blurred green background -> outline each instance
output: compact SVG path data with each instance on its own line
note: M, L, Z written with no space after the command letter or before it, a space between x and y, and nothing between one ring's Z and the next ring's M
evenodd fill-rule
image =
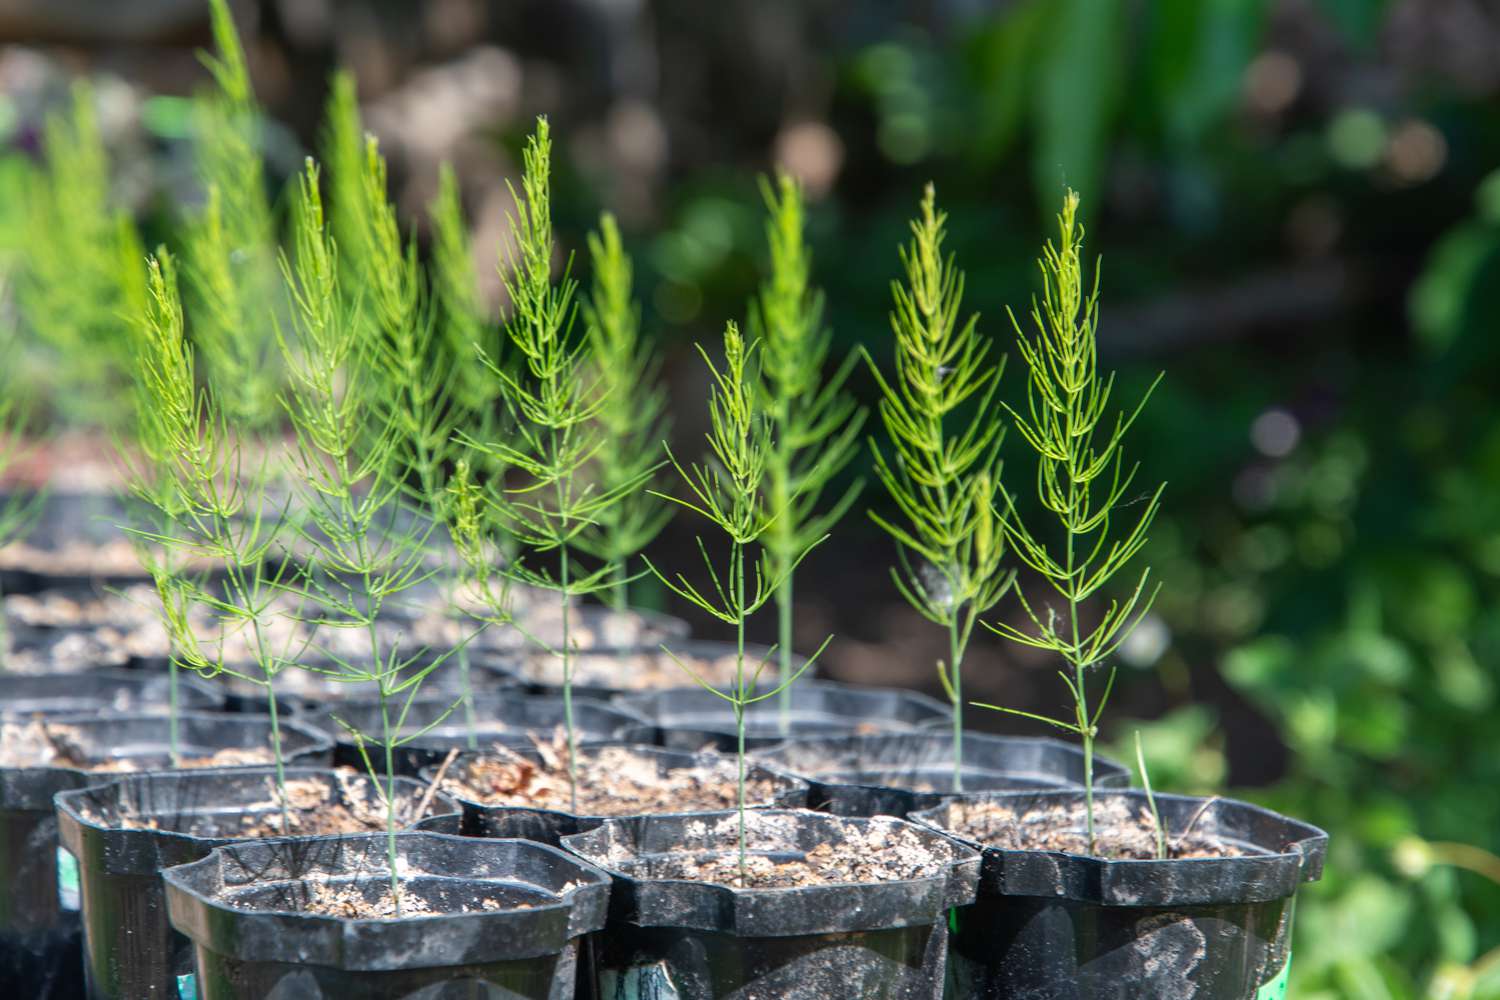
M328 71L342 63L358 74L365 118L392 158L400 201L416 226L444 158L456 163L491 293L516 151L535 113L550 114L560 141L556 215L563 242L576 250L602 207L620 214L640 269L647 328L663 345L682 447L699 440L704 382L688 346L741 316L765 261L756 175L780 164L802 178L812 201L811 235L838 347L890 358L889 283L924 181L934 180L983 330L1009 349L1007 306L1022 310L1035 286L1034 260L1066 184L1082 192L1091 250L1104 258L1102 350L1130 400L1161 370L1167 375L1133 435L1145 478L1170 482L1148 557L1165 590L1124 654L1121 686L1105 729L1119 757L1139 727L1159 788L1234 792L1330 829L1328 875L1301 898L1292 994L1300 998L1500 998L1500 912L1500 885L1474 870L1488 863L1448 844L1500 850L1500 408L1500 9L1478 0L1018 0L809 0L429 0L266 0L236 4L270 129L272 171L284 177L315 144ZM120 196L156 240L172 241L173 202L194 198L187 96L206 82L193 51L208 42L206 14L197 0L4 0L0 13L0 242L18 260L16 175L37 152L41 121L79 74L94 80ZM885 576L888 542L858 513L808 563L799 591L804 646L836 632L827 670L841 679L936 688L941 638L902 604ZM979 636L968 672L972 695L1054 713L1066 695L1049 668ZM45 401L48 367L21 358L22 382ZM691 525L675 525L657 547L690 545ZM974 725L1018 731L1017 721L973 713ZM869 400L874 387L861 372L853 388Z

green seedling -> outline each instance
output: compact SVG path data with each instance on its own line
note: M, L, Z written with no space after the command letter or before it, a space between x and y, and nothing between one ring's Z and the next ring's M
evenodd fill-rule
M642 483L633 481L605 489L587 473L606 442L596 421L608 391L594 371L588 340L575 326L577 287L567 268L555 283L551 275L554 250L550 198L550 129L543 117L524 149L522 187L509 220L513 244L507 249L505 283L512 309L503 331L515 365L505 365L479 347L480 358L497 381L506 412L505 434L485 439L465 430L459 437L470 450L467 474L455 484L454 509L485 512L479 523L498 525L505 539L522 550L500 568L509 580L557 593L562 618L559 648L537 643L561 662L570 795L577 802L577 733L573 715L573 645L571 606L575 599L615 585L615 567L607 561L585 570L574 551L583 549L580 537ZM486 593L498 599L491 605L495 621L511 621L503 587L498 594L486 582L493 567L483 562L486 546L460 542ZM491 534L488 549L500 548L500 534Z
M794 565L809 546L826 535L855 501L864 484L856 480L825 510L819 510L824 490L854 457L867 412L842 390L858 358L852 353L827 380L823 374L831 353L832 333L823 323L823 297L810 283L811 258L805 242L804 204L800 185L784 174L774 184L763 180L762 187L769 217L765 226L770 255L770 276L750 304L751 337L761 345L761 368L766 414L772 429L772 447L767 457L766 485L769 508L776 513L763 540L770 570L781 582L775 593L778 622L779 719L785 731L790 708L794 625Z
M945 215L937 211L934 188L927 186L919 216L911 225L913 239L900 253L907 283L893 283L894 309L890 319L896 342L895 374L889 378L870 362L882 394L878 409L891 444L889 453L872 442L877 474L900 514L892 519L872 511L870 516L896 541L900 565L890 571L898 591L920 614L948 631L949 658L937 664L938 675L953 706L953 789L962 790L962 663L977 620L997 603L1015 579L1004 567L1005 537L1002 515L997 512L1001 466L999 454L1003 433L994 397L1002 366L988 362L990 341L977 332L977 315L960 321L964 280L951 255L944 256Z
M25 252L16 291L24 326L48 355L45 378L57 381L49 401L64 422L102 427L124 434L131 417L129 385L133 362L128 317L141 315L147 294L141 264L145 254L130 215L116 207L111 191L109 163L90 87L77 83L68 112L51 115L45 125L42 168L30 174L25 201Z
M657 536L670 519L670 510L649 491L640 488L662 464L660 443L667 434L666 395L658 383L659 363L649 345L640 338L640 309L633 297L633 270L614 217L606 212L601 218L599 231L588 236L593 278L591 293L582 305L588 346L601 392L596 420L601 443L594 462L600 491L619 495L619 501L597 512L594 525L579 538L581 546L615 570L604 595L613 608L624 609L628 604L629 561Z
M985 625L1006 639L1060 656L1066 668L1059 672L1075 704L1071 722L991 705L983 706L1042 721L1079 736L1084 752L1089 851L1095 848L1093 761L1099 722L1116 678L1112 668L1099 698L1090 699L1090 674L1113 654L1150 609L1158 589L1148 587L1150 567L1143 568L1129 596L1111 601L1091 626L1083 621L1080 608L1111 581L1144 546L1165 485L1132 495L1138 465L1126 463L1121 442L1156 385L1156 381L1132 411L1108 415L1114 376L1101 377L1097 363L1099 270L1086 285L1082 260L1084 231L1077 219L1079 197L1069 190L1058 218L1059 242L1047 244L1039 263L1044 291L1031 307L1032 333L1029 337L1011 314L1027 376L1027 412L1009 411L1023 440L1037 456L1036 486L1041 508L1060 530L1061 546L1044 542L1039 525L1026 524L1012 504L1002 525L1017 555L1066 605L1061 615L1024 586L1016 589L1028 628L1003 622ZM1117 531L1116 519L1131 506L1126 531Z
M402 503L416 448L411 397L388 398L393 365L405 366L410 342L392 343L385 319L367 323L341 291L337 247L324 217L317 165L309 159L294 201L293 253L282 256L282 269L292 307L290 329L277 334L291 379L285 406L296 437L290 460L292 479L307 515L302 535L306 560L289 592L321 612L307 622L318 629L357 630L368 639L368 655L356 658L322 651L333 666L317 670L341 682L373 686L380 705L380 731L368 734L340 720L355 738L373 781L384 782L391 892L399 916L401 905L400 879L396 866L396 833L400 812L395 793L394 751L443 721L457 704L418 732L404 732L406 718L424 683L451 655L428 656L425 649L407 650L383 626L382 612L430 575L426 555L433 524L429 511L412 511ZM378 767L365 748L373 743L383 759ZM378 311L383 291L371 292Z
M726 691L718 689L674 656L675 660L700 686L732 705L736 723L738 772L738 848L741 885L748 884L745 820L746 712L752 705L777 696L807 670L827 646L827 639L809 662L770 690L761 690L758 682L770 659L751 665L745 658L746 620L771 600L782 582L763 543L777 513L765 504L764 485L770 456L775 446L772 426L761 407L761 375L757 370L756 345L747 345L737 326L731 321L724 332L725 361L722 370L698 347L712 377L709 402L708 462L685 466L669 454L671 463L687 488L687 497L660 495L704 517L721 531L730 545L727 572L719 573L701 538L697 541L712 591L695 586L681 573L668 575L647 560L648 569L668 588L703 611L735 628L737 656L734 681ZM790 573L823 537L810 541L782 573Z
M301 649L273 639L272 618L290 613L279 603L282 564L271 557L284 521L267 498L266 483L273 473L263 455L251 465L244 458L244 436L237 434L215 390L198 386L194 353L186 338L184 314L173 258L162 248L146 264L148 298L138 323L135 389L139 427L139 457L131 465L131 490L156 516L154 528L130 528L156 584L171 645L172 683L172 748L176 758L176 672L181 665L210 677L224 674L263 687L272 735L272 748L283 811L283 830L288 830L278 701L275 690L278 677L300 657ZM206 609L217 622L217 640L205 640L192 616L195 609ZM209 587L191 567L206 563L219 570L220 581ZM241 640L251 663L228 660L225 644Z

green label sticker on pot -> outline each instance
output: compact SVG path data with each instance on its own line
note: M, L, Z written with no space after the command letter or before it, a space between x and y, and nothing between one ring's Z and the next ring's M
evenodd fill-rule
M60 845L56 853L57 883L59 904L62 910L75 911L80 908L80 888L78 863L75 857Z
M197 1000L198 996L195 973L188 973L177 976L177 991L179 1000Z
M1288 991L1288 987L1291 956L1289 955L1280 972L1273 980L1260 988L1256 995L1256 1000L1285 1000Z

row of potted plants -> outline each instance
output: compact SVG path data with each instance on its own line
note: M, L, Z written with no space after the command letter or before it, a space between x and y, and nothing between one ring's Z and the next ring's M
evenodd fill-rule
M941 732L854 733L790 740L755 754L746 774L748 858L739 857L735 758L604 739L579 749L582 774L598 762L612 775L571 800L562 742L524 744L525 727L508 730L517 747L462 752L464 733L425 736L450 748L417 779L395 778L401 828L396 854L406 909L392 915L384 783L330 764L337 736L296 720L283 721L282 794L274 766L213 767L236 748L266 754L269 717L185 710L179 717L179 763L170 771L159 676L91 674L100 706L156 706L156 714L88 712L75 678L6 678L7 756L0 813L9 843L25 845L7 868L6 980L29 995L67 996L80 915L89 996L407 995L418 987L512 989L520 996L834 996L1012 996L1270 995L1289 962L1291 911L1299 882L1317 877L1324 841L1319 831L1232 800L1153 795L1171 858L1156 858L1145 793L1112 790L1127 780L1124 768L1100 761L1099 826L1123 843L1113 856L1090 855L1083 846L1080 750L1051 739L967 734L969 793L949 790L948 737ZM22 767L14 728L46 727L54 757ZM1024 817L1064 813L1067 833L1060 834ZM618 708L639 739L660 730ZM193 685L195 705L212 706L214 691Z
M666 413L619 229L606 214L589 243L590 289L556 266L547 120L527 139L502 270L510 309L498 324L480 306L458 191L449 174L433 207L430 267L399 223L378 142L363 133L351 79L335 80L323 165L309 157L291 193L287 249L278 251L245 60L225 3L214 0L214 90L202 98L204 202L178 255L161 246L113 292L132 341L121 365L136 406L122 448L130 499L121 521L133 561L112 583L149 583L157 608L154 641L120 659L136 671L63 673L49 646L37 676L7 676L0 735L0 840L5 846L0 978L35 996L66 996L78 968L90 998L328 996L727 997L1272 997L1285 988L1296 887L1321 873L1324 834L1242 802L1154 794L1140 758L1141 792L1093 749L1114 676L1104 668L1154 598L1148 570L1133 571L1163 491L1140 485L1122 444L1142 401L1117 412L1097 360L1098 280L1087 276L1077 198L1069 193L1040 263L1043 290L1017 334L1027 405L1000 403L1001 366L963 303L963 285L931 187L923 197L893 296L894 369L867 364L881 392L875 474L887 497L872 516L897 544L896 588L949 637L949 656L935 666L950 701L813 679L825 643L805 659L792 651L795 571L859 498L859 484L831 492L858 447L865 416L844 390L860 358L835 361L810 273L800 188L786 177L766 186L771 274L748 311L704 357L710 381L705 459L681 457L660 445ZM1057 658L1073 711L1059 720L988 706L1069 732L1079 744L968 732L962 666L977 626ZM692 640L680 621L629 610L631 583L647 574L733 636L721 644ZM691 572L641 555L674 510L705 522ZM49 163L53 195L91 136L80 112ZM65 631L95 639L119 622L102 599ZM1018 480L1002 465L1006 424L1035 468ZM746 624L775 607L779 643L754 649ZM1035 483L1036 504L1021 504L1013 483ZM32 601L36 624L60 598Z

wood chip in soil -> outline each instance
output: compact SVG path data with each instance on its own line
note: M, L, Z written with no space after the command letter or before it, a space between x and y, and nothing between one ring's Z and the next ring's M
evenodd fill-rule
M540 763L501 746L452 772L444 782L444 792L491 806L520 806L602 816L710 811L734 807L737 802L737 772L734 760L726 757L705 765L659 772L657 761L622 746L579 752L576 809L570 797L565 737L559 731L550 742L537 742ZM747 801L757 805L772 804L778 789L775 781L751 776L747 781Z
M983 845L1002 849L1065 853L1089 856L1084 803L1081 799L1020 811L1017 806L999 802L955 803L949 806L944 828ZM1146 802L1108 796L1095 802L1095 857L1111 860L1154 860L1158 858L1156 830ZM1241 857L1251 853L1239 845L1230 843L1195 825L1193 829L1166 831L1169 859Z

